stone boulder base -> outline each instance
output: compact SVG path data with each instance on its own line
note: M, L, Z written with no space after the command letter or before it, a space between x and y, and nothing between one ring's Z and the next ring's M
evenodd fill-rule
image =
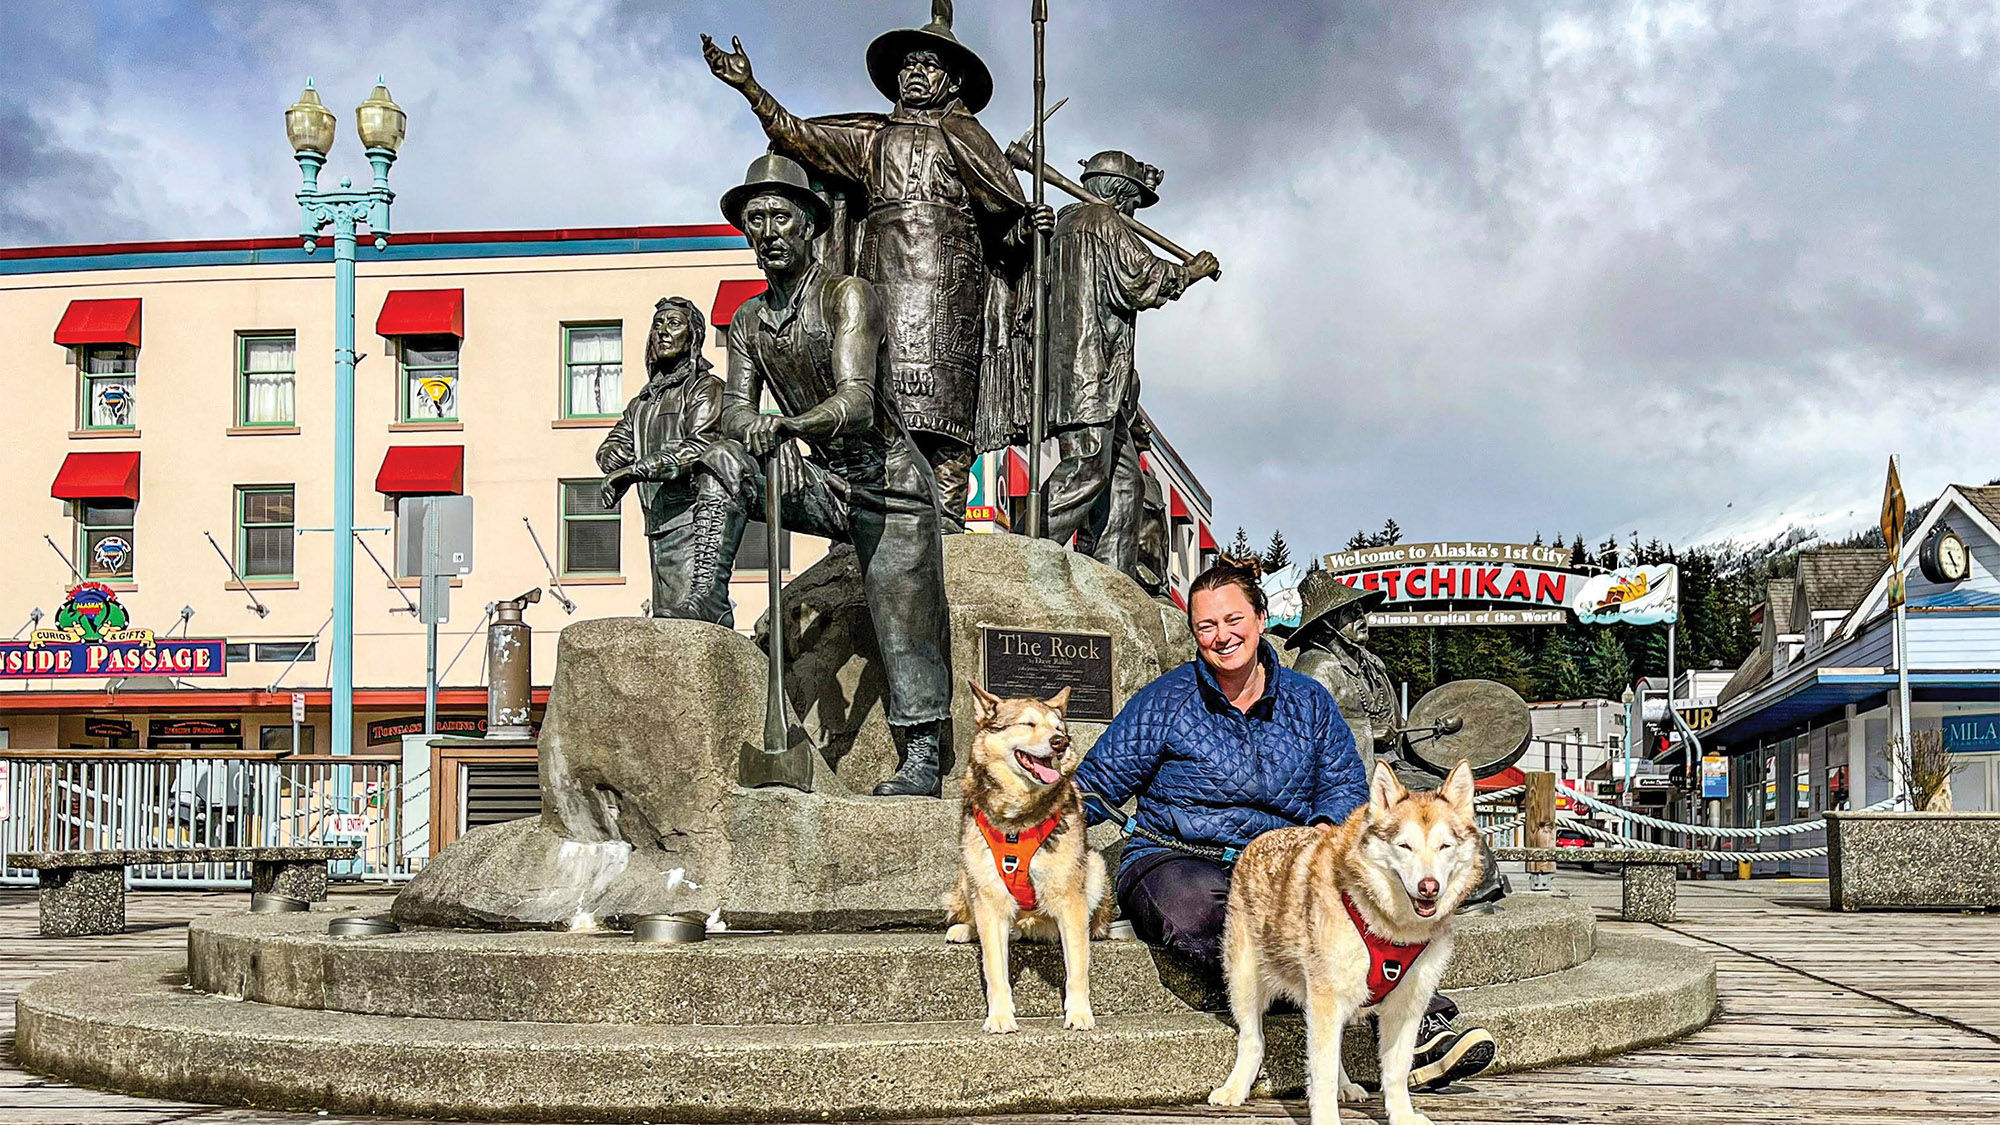
M949 777L959 777L972 725L969 679L981 676L980 627L984 625L1109 634L1112 640L1114 706L1162 673L1194 657L1194 650L1182 610L1152 598L1122 573L1049 541L1008 534L947 535L944 558L952 625L954 751ZM786 586L787 651L792 657L785 684L795 712L851 792L865 793L896 770L897 755L884 712L885 684L853 550L841 545ZM1087 749L1103 731L1104 723L1071 721L1070 734ZM768 630L768 616L757 623L760 637Z

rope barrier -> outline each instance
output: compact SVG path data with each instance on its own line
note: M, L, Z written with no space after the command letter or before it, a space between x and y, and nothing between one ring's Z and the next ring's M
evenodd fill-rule
M1720 828L1661 819L1626 810L1574 789L1570 795L1590 807L1606 814L1649 827L1701 837L1761 839L1826 829L1824 818L1794 824L1753 828ZM1888 808L1892 802L1884 800L1861 811L1876 811Z
M1480 827L1479 831L1483 834L1493 835L1514 830L1522 825L1526 818L1518 816L1510 820Z
M1704 858L1726 862L1758 862L1818 858L1827 856L1826 846L1778 851L1725 851L1685 848L1639 840L1596 828L1584 821L1570 816L1558 816L1561 820L1574 830L1599 841L1633 849L1689 852ZM1588 849L1579 849L1576 862L1590 862Z
M1490 804L1499 803L1508 798L1524 793L1526 789L1526 785L1518 785L1512 787L1488 793L1480 794L1475 797L1474 804Z

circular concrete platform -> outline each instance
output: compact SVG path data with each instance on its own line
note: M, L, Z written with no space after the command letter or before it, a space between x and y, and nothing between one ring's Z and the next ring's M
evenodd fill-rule
M1094 944L1095 1031L1063 1031L1055 1018L1054 951L1019 945L1023 1033L985 1036L974 953L927 935L739 937L682 947L636 947L612 935L412 933L335 942L320 935L323 915L213 918L190 933L198 974L180 957L82 969L36 982L19 999L16 1055L24 1066L65 1079L144 1094L224 1104L481 1119L730 1121L920 1116L1199 1102L1228 1069L1234 1030L1176 989L1145 949L1127 941ZM1466 1019L1493 1032L1502 1070L1611 1054L1678 1036L1706 1023L1715 1008L1714 965L1705 955L1668 942L1592 934L1587 914L1565 902L1519 897L1493 916L1464 918L1453 978L1486 982L1452 990ZM1273 1091L1296 1090L1303 1079L1298 1018L1273 1020L1268 1070ZM1373 1073L1367 1031L1351 1028L1348 1060L1357 1078ZM761 986L750 996L724 996L749 980Z

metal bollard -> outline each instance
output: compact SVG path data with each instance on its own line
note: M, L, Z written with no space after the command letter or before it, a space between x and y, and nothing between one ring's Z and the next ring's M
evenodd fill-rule
M514 599L494 602L494 616L488 631L487 649L490 684L488 693L487 738L526 738L531 735L530 712L532 693L532 627L524 621L525 606L540 601L541 587L536 587Z

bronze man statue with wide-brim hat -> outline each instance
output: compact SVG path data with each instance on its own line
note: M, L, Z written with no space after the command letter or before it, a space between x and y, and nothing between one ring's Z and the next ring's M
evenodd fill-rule
M1162 171L1119 150L1106 150L1083 161L1082 184L1096 199L1068 205L1060 212L1052 244L1053 276L1048 302L1049 372L1046 414L1048 432L1057 438L1060 463L1042 486L1046 514L1043 535L1062 543L1077 535L1079 549L1143 583L1137 550L1144 476L1132 430L1139 414L1139 380L1134 363L1137 314L1178 299L1195 280L1216 275L1220 265L1206 250L1184 264L1155 256L1125 221L1135 210L1157 203Z
M703 35L704 55L713 73L745 95L776 150L798 160L840 194L860 200L859 237L834 239L833 246L852 248L852 271L871 282L883 303L887 329L887 379L904 422L934 471L947 530L962 529L968 468L977 453L1017 441L1026 429L1025 343L1021 337L1024 282L1035 230L1053 230L1053 211L1030 207L1001 148L973 116L991 97L992 79L983 61L953 35L949 0L934 0L931 24L885 33L867 49L868 70L877 88L896 103L893 112L801 119L783 108L756 80L739 40L727 52Z
M1367 648L1366 615L1386 598L1382 591L1366 591L1347 585L1322 569L1309 570L1300 584L1301 621L1284 640L1285 648L1297 652L1291 667L1328 687L1355 737L1355 743L1370 769L1377 754L1395 759L1401 714L1393 680L1381 658Z
M716 490L726 550L733 556L748 519L764 510L767 486L762 461L775 455L782 528L854 545L887 687L886 712L903 757L896 775L874 790L879 795L940 795L951 690L950 639L936 493L928 466L883 391L881 357L884 345L882 303L868 280L832 271L817 260L812 243L831 212L794 161L772 153L752 163L744 183L723 194L723 215L746 235L768 282L768 291L742 304L730 323L720 438L704 462L728 487ZM767 390L782 413L763 414L759 405Z

